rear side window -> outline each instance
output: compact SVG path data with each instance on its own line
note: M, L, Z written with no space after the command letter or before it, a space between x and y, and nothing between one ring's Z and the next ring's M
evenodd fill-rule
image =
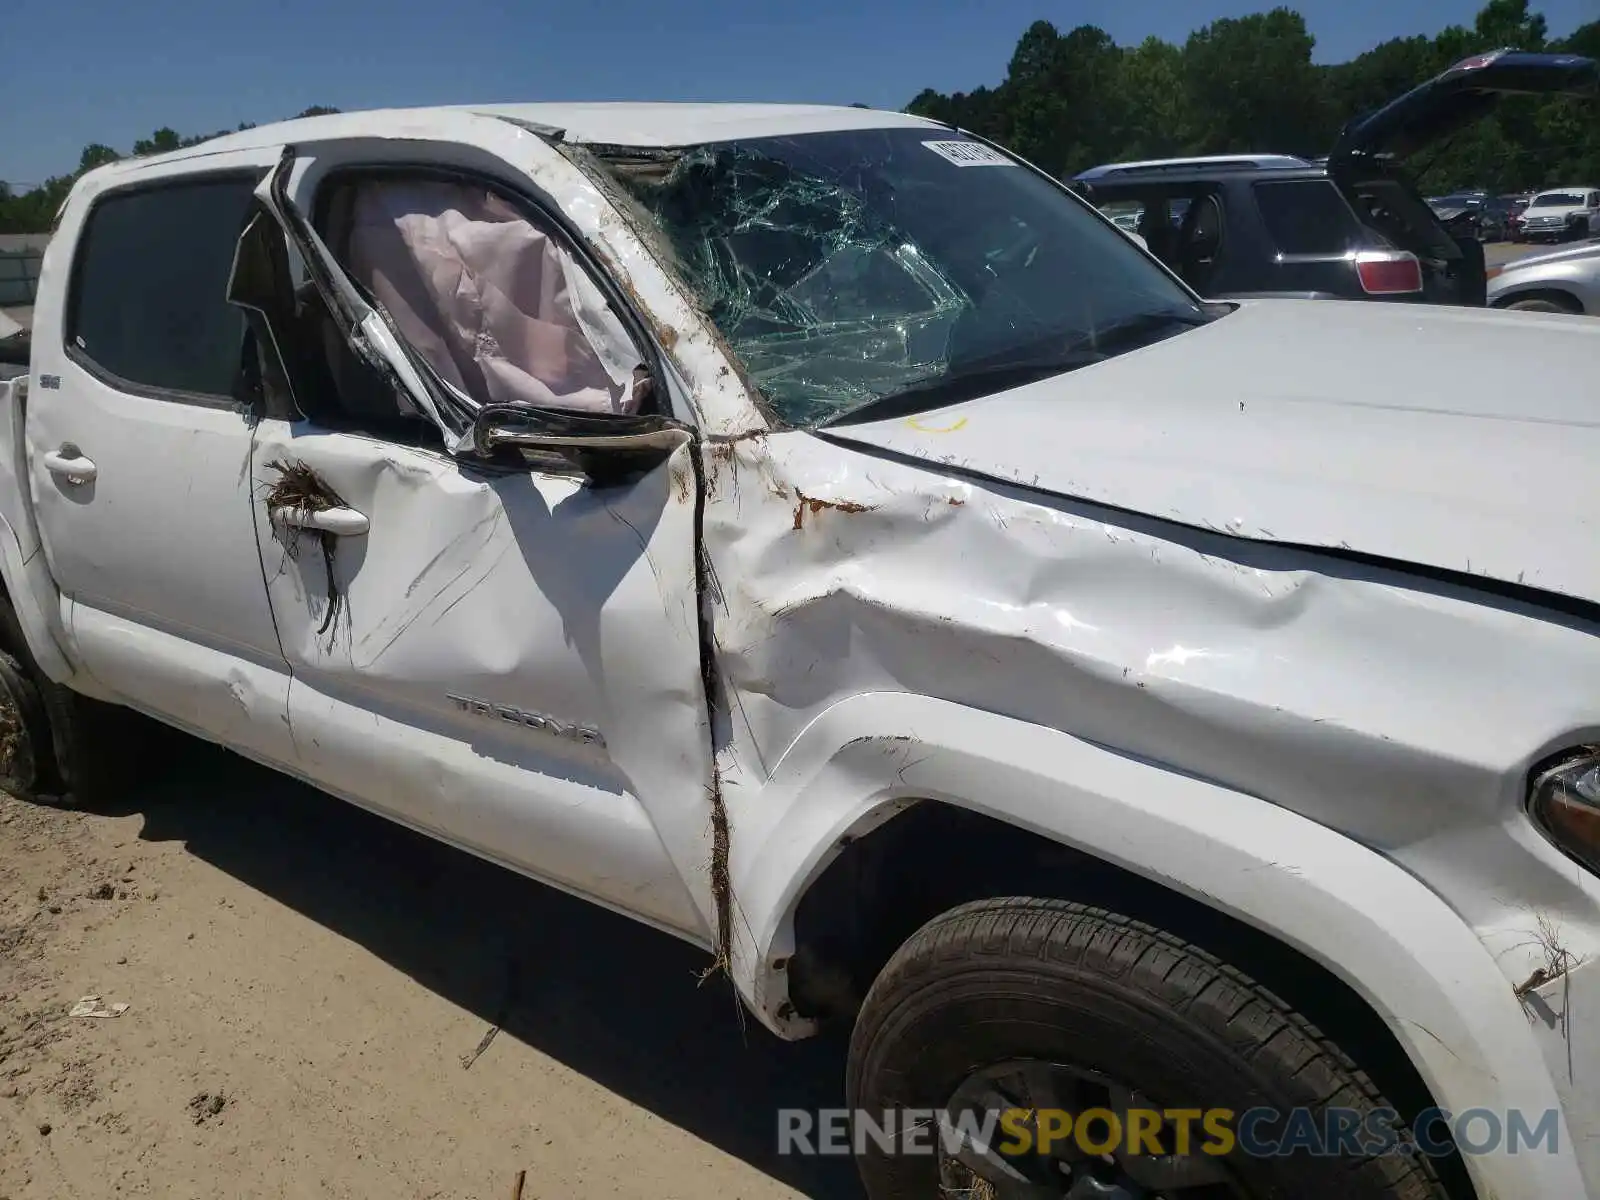
M1281 253L1297 255L1341 255L1360 246L1364 239L1362 227L1337 188L1331 182L1320 180L1255 183L1254 191L1258 207L1269 235Z
M104 196L91 210L79 245L68 318L67 340L77 353L104 372L138 388L231 398L240 371L245 321L242 311L228 303L225 294L237 243L251 208L255 182L248 177L189 181Z

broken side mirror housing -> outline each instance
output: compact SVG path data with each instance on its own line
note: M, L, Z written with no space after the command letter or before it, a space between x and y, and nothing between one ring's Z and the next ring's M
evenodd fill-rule
M518 404L485 406L477 412L470 435L474 452L489 461L501 457L507 448L559 457L577 467L592 482L603 485L616 483L657 466L694 436L687 425L657 414L630 415L586 412Z

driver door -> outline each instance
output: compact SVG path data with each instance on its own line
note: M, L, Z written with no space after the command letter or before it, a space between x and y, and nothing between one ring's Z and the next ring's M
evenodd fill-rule
M425 142L405 142L408 160L396 164L396 142L302 144L257 193L271 221L240 254L270 340L279 344L284 397L255 433L256 524L273 616L290 670L289 723L302 773L332 792L477 853L705 944L710 942L710 901L683 881L703 877L710 850L711 743L702 674L696 563L696 486L688 432L646 468L600 482L565 458L475 452L470 417L485 402L515 405L547 384L554 400L631 402L633 386L651 381L653 351L616 317L614 300L585 269L535 203L514 189L515 171L475 173L468 182L495 218L462 212L473 205L407 207L439 174ZM565 301L566 327L520 326L479 310L478 348L495 333L495 355L448 346L453 333L428 320L430 269L477 237L502 238L487 255L453 262L449 296L493 291L486 264L504 260L505 246L553 239L540 260L564 273L522 309ZM400 192L369 205L387 260L361 262L346 227L324 237L304 214L327 210L326 200L398 183ZM560 354L583 359L592 386L563 394L572 377L543 367ZM583 333L604 320L629 332L584 359ZM304 282L290 274L283 238L305 266ZM603 431L614 414L590 409L591 425Z

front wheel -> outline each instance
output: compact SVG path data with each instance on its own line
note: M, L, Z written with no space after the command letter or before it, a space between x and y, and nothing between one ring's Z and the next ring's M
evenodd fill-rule
M1226 1140L1231 1121L1255 1109L1280 1115L1255 1124L1248 1138L1253 1147L1301 1126L1399 1130L1371 1080L1311 1024L1251 980L1200 949L1150 926L1082 904L1015 897L975 902L936 917L900 948L873 984L853 1032L847 1076L848 1102L856 1116L858 1165L870 1200L991 1197L995 1200L1239 1200L1445 1200L1430 1162L1416 1155L1333 1141L1334 1156L1248 1154L1243 1124ZM893 1114L936 1127L931 1152L883 1144Z

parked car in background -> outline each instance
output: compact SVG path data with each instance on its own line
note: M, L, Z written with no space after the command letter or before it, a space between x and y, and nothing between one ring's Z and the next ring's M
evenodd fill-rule
M1479 192L1463 192L1440 196L1431 196L1426 198L1426 203L1440 221L1447 224L1465 214L1477 214L1481 209L1487 194Z
M1480 230L1483 241L1498 242L1510 240L1513 221L1525 203L1519 204L1517 197L1501 195L1487 197L1481 209Z
M1136 207L1122 211L1106 213L1116 227L1143 248L1148 249L1147 245L1138 232L1139 224L1142 217L1142 211Z
M1481 194L1460 194L1448 196L1428 198L1427 204L1441 224L1453 237L1486 240L1483 234L1483 205L1485 197Z
M1509 263L1489 280L1488 301L1493 307L1537 311L1600 315L1600 240L1590 240L1583 243L1544 253L1533 254Z
M1465 191L1428 199L1428 204L1443 225L1454 234L1470 234L1485 242L1498 242L1510 237L1511 220L1517 209L1512 197L1494 196L1485 191Z
M1113 205L1101 210L1120 229L1127 233L1135 233L1142 218L1142 207L1136 202L1125 202L1118 205Z
M1453 238L1419 199L1407 203L1398 183L1386 180L1392 200L1365 223L1325 169L1308 165L1298 168L1211 167L1144 178L1130 172L1106 183L1079 180L1092 200L1139 198L1143 203L1137 230L1152 252L1198 292L1209 297L1292 296L1302 298L1375 298L1465 304L1484 303L1482 251L1474 235ZM1382 218L1405 233L1387 237L1372 223ZM1171 210L1184 205L1185 219L1175 224Z
M1403 169L1402 157L1486 114L1503 95L1527 92L1592 92L1598 75L1595 61L1577 56L1502 51L1468 59L1377 110L1347 124L1324 164L1284 155L1245 155L1107 164L1078 174L1073 183L1098 206L1136 200L1143 208L1138 229L1153 253L1200 293L1211 297L1278 295L1323 298L1366 298L1472 305L1486 303L1486 276L1476 217L1463 219L1453 234L1416 191ZM1171 214L1181 204L1187 211L1175 225Z
M1528 205L1533 197L1531 193L1505 195L1499 198L1508 206L1508 214L1506 219L1507 239L1514 242L1521 240L1521 227Z
M1565 187L1542 191L1531 198L1519 224L1519 240L1531 242L1556 242L1587 238L1600 232L1600 189L1585 187Z

